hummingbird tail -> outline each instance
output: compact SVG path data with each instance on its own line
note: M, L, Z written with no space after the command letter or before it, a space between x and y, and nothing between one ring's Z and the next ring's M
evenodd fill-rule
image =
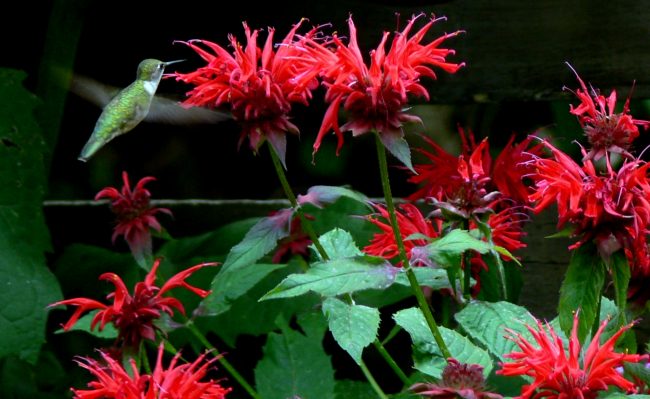
M79 161L85 162L97 152L101 148L102 148L105 143L103 140L98 140L94 137L91 137L88 141L84 146L78 158Z

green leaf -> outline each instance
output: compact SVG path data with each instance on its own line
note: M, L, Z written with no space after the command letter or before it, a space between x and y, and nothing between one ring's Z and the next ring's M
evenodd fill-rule
M233 302L252 288L267 276L276 270L286 267L288 265L282 264L254 264L234 263L227 269L221 269L219 273L215 276L211 284L211 293L201 303L199 312L203 315L208 315L215 316L223 313L229 310Z
M322 342L327 326L322 315L312 313L298 318L298 323L304 334L290 328L285 323L280 325L281 333L270 333L263 348L264 356L257 365L254 370L256 385L260 397L267 399L284 399L296 397L306 398L333 399L335 383L334 378L334 371L330 358L323 349Z
M409 169L414 173L416 173L412 165L409 144L403 137L401 129L396 132L386 132L386 131L379 133L379 138L386 149Z
M503 291L499 269L494 256L484 256L483 259L487 266L487 270L481 268L479 275L481 286L477 299L494 302L503 300ZM506 282L508 296L507 300L516 304L523 284L522 273L522 269L512 262L504 262L503 266Z
M362 355L363 349L372 343L376 338L380 320L379 309L358 305L353 305L347 304L336 298L327 298L323 303L323 312L327 317L329 328L334 338L341 347L354 359L357 364L361 364Z
M327 253L330 260L359 256L363 255L363 253L356 245L354 239L349 232L338 228L336 228L319 237L319 241Z
M254 225L260 221L260 218L248 218L227 224L207 233L168 241L160 249L157 255L161 256L175 263L184 264L197 257L213 257L222 256L228 254L233 246L239 243L245 235Z
M313 186L309 188L307 194L303 195L298 195L297 200L300 205L303 205L309 203L319 208L326 204L332 204L342 197L346 197L362 203L369 207L370 207L368 198L364 194L344 187L336 186L327 186L321 185L319 186Z
M504 330L507 328L527 338L531 337L525 325L536 327L536 319L530 314L526 308L507 302L491 302L473 301L462 310L455 314L455 318L464 331L476 342L486 349L493 355L502 361L506 361L504 355L518 348L514 342L504 337L509 334Z
M644 364L640 363L632 363L626 362L623 366L626 374L628 374L632 376L646 384L646 386L650 386L650 370ZM625 375L628 379L633 380L629 376Z
M410 308L399 311L393 315L395 322L410 334L413 344L414 365L417 370L439 379L443 370L447 363L436 343L434 338L419 308ZM451 356L462 363L482 365L485 377L489 374L493 366L489 353L476 346L467 338L452 330L443 327L439 327L442 337L450 352Z
M614 393L609 393L603 394L598 396L599 399L650 399L650 395L638 394L626 394L618 392L612 392Z
M335 296L368 289L382 289L391 285L394 281L399 269L393 266L382 258L364 256L360 257L338 259L314 264L304 273L290 275L276 287L263 296L260 300L293 297L312 291L324 296Z
M93 317L98 313L97 309L81 317L68 331L82 331L99 338L109 339L113 339L117 338L119 332L115 329L112 323L109 323L105 325L104 329L100 331L100 322L96 325L94 330L91 330L91 324ZM65 332L62 328L55 331L56 334L64 333Z
M626 257L623 251L616 251L610 258L610 271L614 285L615 297L615 301L619 309L623 312L625 311L627 300L628 287L631 275L630 268Z
M46 186L46 173L44 165L44 153L46 149L40 129L34 121L33 109L38 105L37 99L23 88L22 83L26 76L24 72L6 69L0 69L0 128L0 210L0 289L0 301L3 305L0 309L0 358L11 354L15 354L32 363L36 362L41 345L45 340L45 331L47 315L46 306L63 298L58 283L46 265L45 252L50 250L50 240L42 209L42 203Z
M488 243L475 237L468 231L459 229L455 229L424 247L432 260L442 267L447 267L459 264L461 255L467 251L472 250L476 251L482 254L488 253L492 248Z
M417 279L420 286L426 286L431 288L434 290L438 290L446 288L450 288L450 286L446 270L427 267L416 267L412 269ZM410 287L410 283L404 269L400 268L394 283L409 287Z
M292 209L284 209L271 216L263 218L256 223L249 231L241 242L233 247L221 268L226 269L235 266L254 264L276 247L278 240L288 236L289 232L290 224L293 213Z
M336 399L376 399L377 395L370 385L366 382L351 380L335 380L334 397Z
M314 294L308 294L298 298L281 299L270 301L258 302L260 297L274 287L289 274L299 270L298 262L291 262L285 267L279 268L269 274L248 291L229 302L229 310L216 316L207 316L201 315L201 309L198 313L199 317L195 320L195 324L205 333L213 332L228 345L234 348L238 337L242 335L261 336L277 329L276 320L280 317L289 320L296 314L310 310L321 303L320 299Z
M368 215L370 211L365 203L358 202L347 197L342 197L334 203L324 208L317 208L309 204L304 207L306 213L313 216L312 226L316 232L321 234L332 230L336 228L340 228L350 233L358 245L362 246L369 242L378 229L374 224L368 222L364 216Z
M573 324L573 318L574 312L580 309L578 335L580 342L584 342L592 327L597 315L598 302L601 296L605 279L606 270L595 246L591 243L585 243L573 252L560 292L558 312L560 325L565 334L569 335Z

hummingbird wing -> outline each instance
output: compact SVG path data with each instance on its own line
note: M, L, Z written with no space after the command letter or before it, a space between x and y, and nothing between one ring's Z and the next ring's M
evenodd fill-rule
M156 95L152 100L149 112L145 118L146 121L178 125L205 124L210 124L232 119L232 115L228 112L199 107L193 107L187 108L182 106L179 102L172 99ZM116 87L104 84L86 76L74 74L70 84L70 91L102 108L103 108L119 93L120 89Z
M157 122L178 125L205 124L210 124L232 119L232 115L228 112L199 107L184 107L177 101L157 95L153 99L147 116L145 120L151 122Z
M70 82L69 90L84 99L102 108L103 108L118 94L120 90L119 88L101 83L91 78L82 75L75 74L74 73Z

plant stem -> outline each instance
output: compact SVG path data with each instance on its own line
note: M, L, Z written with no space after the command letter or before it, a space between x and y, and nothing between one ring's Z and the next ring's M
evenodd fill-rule
M372 375L363 361L364 360L361 360L360 365L361 370L373 389L376 393L378 397L384 399L388 399L388 398L376 381Z
M261 399L257 392L251 386L227 360L224 356L220 356L216 359L224 368L246 391L253 399ZM219 354L219 352L207 339L203 334L196 326L192 320L188 320L185 325L206 348Z
M379 340L376 339L373 343L375 347L384 359L395 373L405 385L409 385L410 381L407 375L403 372L399 366L392 357Z
M419 306L424 316L428 326L442 354L445 359L452 357L443 339L432 313L431 309L424 296L423 292L409 263L401 233L398 224L390 186L385 149L377 132L375 132L375 140L379 163L382 185L387 208L390 218L390 222L392 227L399 252L401 262L406 273L411 287L416 297Z
M301 226L308 235L323 260L329 260L327 254L319 240L309 220L305 216L301 206L298 203L296 197L291 188L284 172L284 169L278 156L273 148L270 144L267 144L275 169L286 196L290 202L293 209L295 210L299 217L301 222Z

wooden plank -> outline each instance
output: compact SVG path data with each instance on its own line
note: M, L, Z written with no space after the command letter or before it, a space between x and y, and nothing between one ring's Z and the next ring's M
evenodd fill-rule
M577 1L555 0L531 1L509 0L402 1L334 0L314 2L292 0L251 4L247 2L230 2L228 10L224 10L221 2L190 1L162 7L156 2L95 2L87 15L79 53L79 66L86 75L115 82L130 81L139 60L148 57L191 58L180 70L186 70L193 61L191 52L179 45L172 45L172 41L200 38L214 41L226 46L229 32L243 41L242 21L247 21L252 28L276 27L276 38L282 38L291 26L304 17L314 24L332 23L332 29L343 35L348 33L346 19L351 14L357 26L361 48L367 52L378 45L382 31L404 26L409 16L422 12L447 17L447 21L439 23L431 29L430 38L459 29L465 30L466 34L446 42L458 52L452 59L467 62L466 68L451 76L441 72L438 82L430 84L433 102L452 103L516 100L551 100L570 95L561 91L564 84L575 89L577 82L564 61L570 61L585 80L606 91L616 87L624 97L628 94L632 82L636 80L635 97L650 98L650 23L650 7L644 1ZM115 73L125 73L125 78L116 78Z

